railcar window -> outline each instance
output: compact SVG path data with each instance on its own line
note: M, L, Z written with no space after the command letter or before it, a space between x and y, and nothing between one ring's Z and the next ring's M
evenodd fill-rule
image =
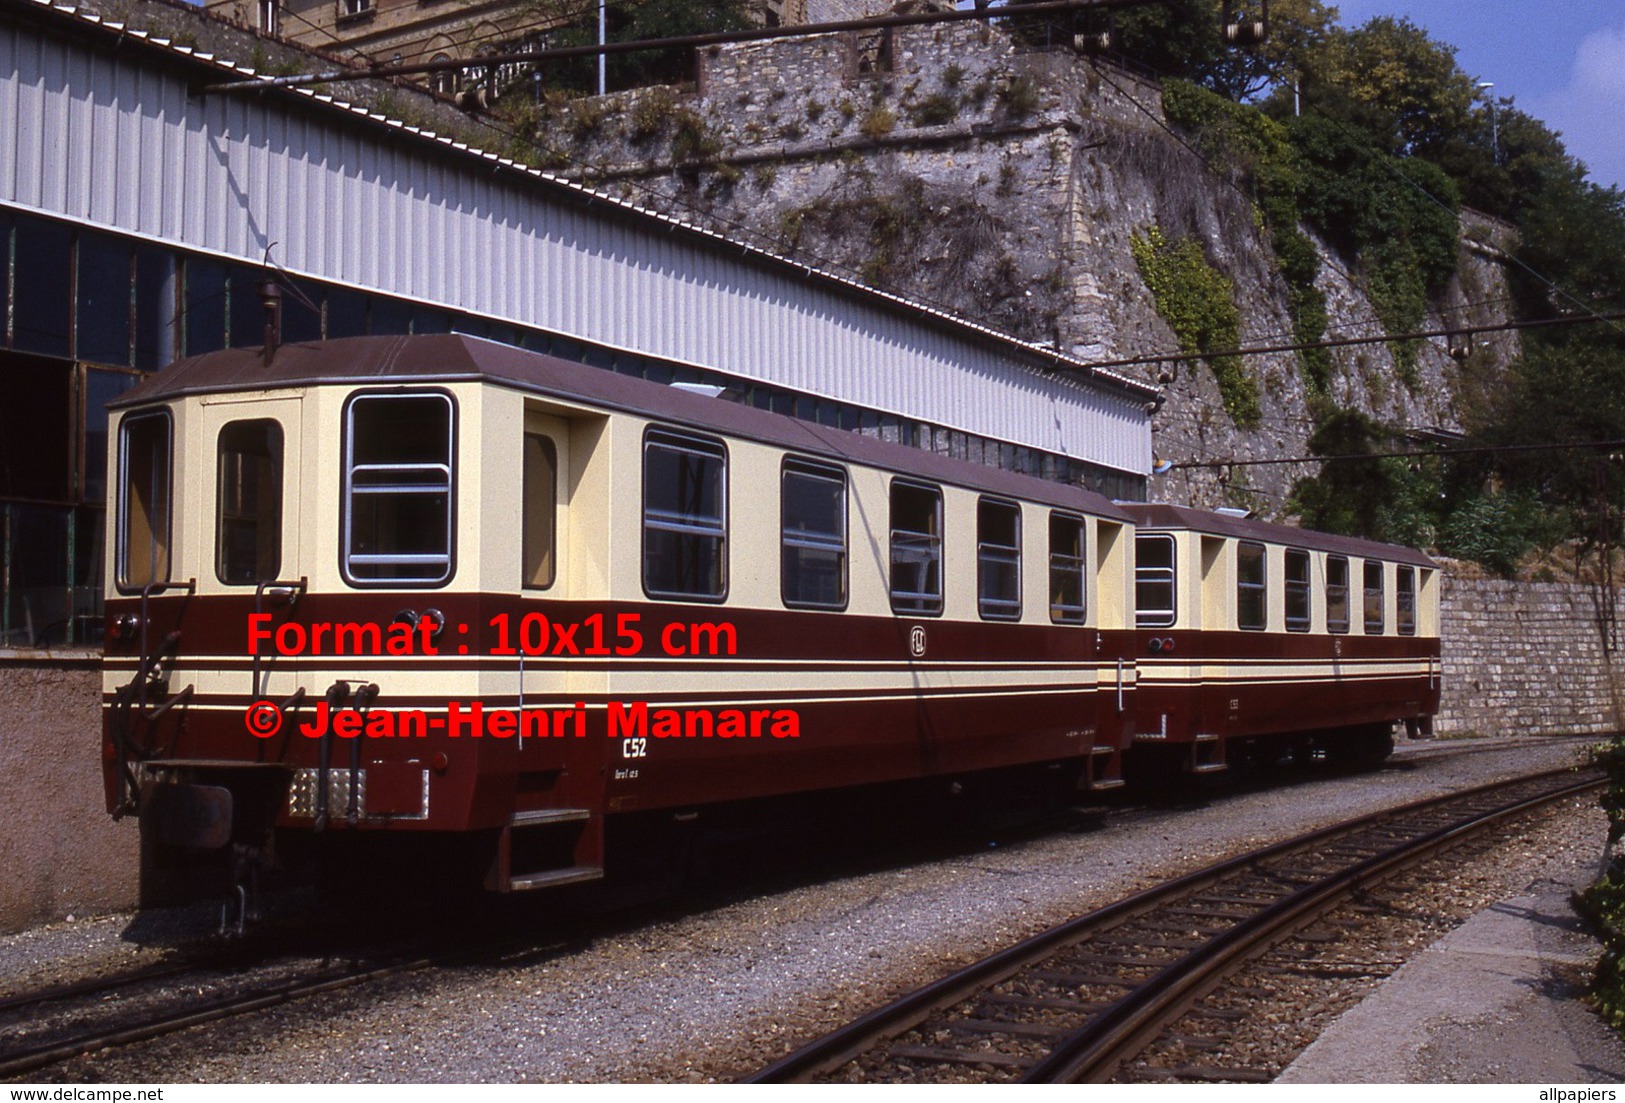
M352 398L347 408L343 500L343 567L346 580L360 584L437 585L450 579L453 565L453 503L454 407L449 394L361 393Z
M1135 578L1136 584L1136 624L1140 627L1156 627L1172 625L1175 620L1175 547L1173 537L1160 534L1137 535L1135 544L1136 558Z
M523 531L522 544L523 576L522 583L525 588L547 588L553 584L556 570L557 456L555 443L543 434L526 433L523 444L522 509Z
M1308 632L1311 626L1311 562L1309 552L1299 549L1287 549L1285 553L1285 622L1288 632Z
M1022 607L1020 589L1020 536L1021 514L1018 504L981 497L978 501L978 603L980 615L985 619L1020 619Z
M1326 587L1326 601L1327 631L1334 633L1348 633L1350 625L1349 586L1349 560L1342 556L1329 556L1326 565L1327 582Z
M1243 541L1237 545L1237 621L1239 628L1247 630L1263 630L1267 623L1267 591L1266 550L1264 545Z
M1052 511L1049 526L1050 556L1050 614L1053 622L1079 625L1086 620L1086 549L1083 520L1078 517Z
M1416 582L1415 569L1408 566L1400 566L1397 572L1396 590L1397 610L1397 628L1400 635L1415 635L1417 630L1416 619Z
M781 598L788 607L843 608L847 601L847 476L843 468L788 458L784 463L781 476Z
M942 494L936 487L894 481L891 488L890 519L891 602L894 612L935 614L943 609L942 573Z
M643 584L648 595L722 600L726 594L727 578L726 563L727 547L726 451L720 441L652 430L645 437L644 466Z
M1364 563L1364 630L1367 635L1381 635L1384 630L1384 568L1382 562L1368 562Z
M120 427L120 452L117 550L119 583L134 589L170 580L172 465L172 426L167 411L126 417Z
M217 451L217 525L216 570L221 583L247 584L276 579L280 570L283 486L283 430L276 420L258 419L228 423L220 432Z

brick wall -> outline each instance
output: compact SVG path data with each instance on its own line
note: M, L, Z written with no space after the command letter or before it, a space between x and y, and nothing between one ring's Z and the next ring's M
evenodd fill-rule
M1577 583L1527 583L1445 576L1442 594L1444 697L1435 730L1441 735L1581 732L1601 732L1621 729L1622 678L1619 657L1605 652L1597 625L1597 590Z

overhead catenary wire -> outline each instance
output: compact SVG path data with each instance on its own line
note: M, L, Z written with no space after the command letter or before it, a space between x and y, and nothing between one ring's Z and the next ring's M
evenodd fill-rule
M1300 464L1320 464L1332 462L1363 461L1393 458L1446 458L1454 456L1527 453L1544 451L1613 450L1625 448L1625 438L1578 442L1551 442L1538 444L1449 447L1325 455L1252 459L1229 459L1174 462L1160 469L1164 471Z

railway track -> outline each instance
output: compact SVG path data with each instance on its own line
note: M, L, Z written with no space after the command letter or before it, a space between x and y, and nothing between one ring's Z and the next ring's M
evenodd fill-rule
M745 1079L754 1083L810 1081L935 1082L953 1081L1105 1082L1239 967L1349 899L1353 895L1523 812L1602 784L1598 773L1561 770L1466 791L1384 811L1296 837L1187 875L1070 921L946 976L826 1035ZM1207 1078L1226 1078L1221 1068L1208 1070ZM1257 1078L1237 1069L1236 1079Z
M216 954L8 996L0 1004L0 1080L21 1077L97 1051L158 1038L193 1027L266 1010L319 995L432 968L494 962L509 964L557 951L565 943L533 934L523 937L497 936L480 940L474 945L424 941L350 949L338 954L275 955L243 953Z

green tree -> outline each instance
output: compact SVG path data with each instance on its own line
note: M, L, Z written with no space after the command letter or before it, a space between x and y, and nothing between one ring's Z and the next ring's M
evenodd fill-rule
M1477 131L1475 116L1483 100L1475 80L1457 65L1454 48L1431 39L1423 29L1403 19L1380 16L1353 30L1334 29L1303 54L1304 94L1319 112L1358 126L1390 154L1435 156L1452 137Z
M611 5L607 13L607 41L617 42L686 36L693 34L742 30L750 26L745 0L642 0L629 5ZM694 79L693 49L676 48L610 55L606 60L606 85L611 90L681 82ZM598 39L596 8L570 0L531 0L539 17L560 24L549 36L548 45L556 48L596 43ZM597 59L592 57L551 64L545 75L547 87L586 92L597 90Z
M1288 502L1288 510L1298 515L1306 527L1334 533L1425 546L1431 544L1436 526L1437 483L1432 470L1400 458L1381 455L1393 449L1394 435L1372 417L1352 408L1329 411L1308 443L1312 455L1337 458L1324 463L1318 475L1297 480Z

